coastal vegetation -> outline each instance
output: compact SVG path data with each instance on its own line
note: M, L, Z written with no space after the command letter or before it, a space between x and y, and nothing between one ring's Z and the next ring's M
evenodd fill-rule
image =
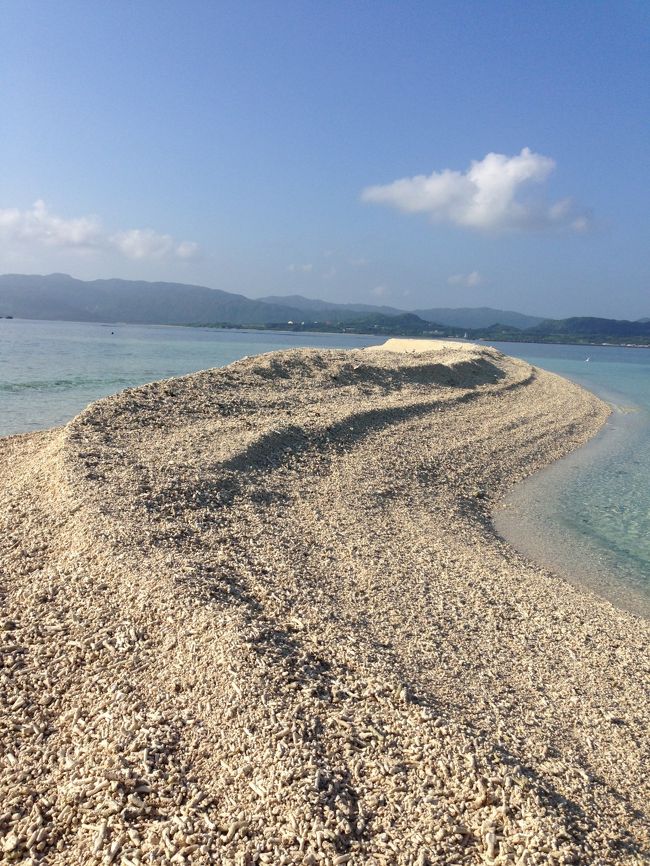
M618 345L642 347L650 346L650 323L587 317L577 317L560 320L549 319L532 328L522 329L498 323L486 328L463 328L424 321L416 314L403 314L399 316L367 315L336 322L308 322L276 323L265 326L274 329L304 331L318 331L348 333L374 333L393 336L442 337L464 338L476 341L554 343L563 343L593 345Z

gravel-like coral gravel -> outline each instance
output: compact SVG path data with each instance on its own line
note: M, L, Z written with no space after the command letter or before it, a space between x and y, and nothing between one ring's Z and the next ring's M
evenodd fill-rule
M1 503L0 861L10 863L79 864L349 864L513 864L648 864L650 624L528 562L496 536L489 512L513 483L586 441L603 425L609 409L585 390L487 347L447 346L430 352L295 350L245 359L226 367L132 389L93 404L63 429L0 440Z

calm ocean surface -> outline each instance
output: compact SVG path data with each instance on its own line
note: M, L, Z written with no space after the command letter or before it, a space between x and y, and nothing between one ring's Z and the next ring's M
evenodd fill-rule
M500 343L494 345L503 351L571 379L596 393L611 405L613 413L605 428L592 442L516 487L506 501L506 508L495 515L496 528L523 553L580 583L586 583L617 604L650 618L650 349Z
M577 381L614 405L612 420L594 442L517 487L497 516L497 528L525 553L550 566L591 585L620 604L650 614L650 350L506 343L496 344L500 350ZM92 401L130 386L225 364L242 357L283 348L312 347L362 347L378 342L374 337L304 334L15 320L0 320L0 436L62 425Z

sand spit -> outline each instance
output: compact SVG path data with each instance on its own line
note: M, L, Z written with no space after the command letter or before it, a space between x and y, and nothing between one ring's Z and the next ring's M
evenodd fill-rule
M429 353L298 350L245 359L230 366L123 392L94 404L63 429L0 441L2 656L0 699L0 850L7 863L87 864L320 864L324 866L398 864L647 864L650 625L526 562L493 534L487 515L509 484L584 442L602 425L608 410L597 398L562 380L482 346L451 347Z

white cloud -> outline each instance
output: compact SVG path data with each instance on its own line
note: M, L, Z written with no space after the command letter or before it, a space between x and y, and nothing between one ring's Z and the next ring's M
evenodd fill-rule
M479 285L484 281L482 275L477 271L475 270L466 274L461 273L450 276L447 281L449 285L467 287L471 288Z
M182 241L176 245L175 253L178 258L185 259L195 258L200 252L200 246L197 242L191 241Z
M288 266L287 270L291 272L295 272L310 273L313 269L313 264L309 263L303 264L295 264L293 263Z
M377 285L371 290L373 295L379 298L385 297L388 291L387 287L383 285Z
M178 242L168 234L161 234L151 229L135 229L110 233L106 232L97 216L64 218L50 212L43 200L37 200L31 208L23 211L15 208L0 209L0 244L6 248L50 248L87 254L105 251L116 251L128 258L139 259L174 257L185 259L192 257L198 252L198 244L188 241Z
M186 241L178 243L170 235L158 233L150 229L134 229L111 235L108 240L111 244L128 258L140 260L145 259L156 259L174 256L185 259L193 257L198 252L198 244Z
M360 257L355 259L350 260L350 265L354 267L365 267L369 264L369 260L364 257Z
M389 205L407 213L427 213L434 221L447 223L478 230L537 230L555 228L567 228L582 232L589 226L586 215L578 212L571 199L565 198L550 205L539 198L522 197L521 191L532 184L543 184L556 167L553 159L523 148L520 154L510 157L503 154L489 153L481 160L473 161L465 172L447 169L429 174L400 179L385 185L369 186L362 191L361 197L364 202Z
M4 241L14 241L19 243L90 250L102 245L102 232L99 220L95 217L86 217L67 219L51 214L42 200L37 200L29 210L24 211L14 208L0 209L0 238Z

